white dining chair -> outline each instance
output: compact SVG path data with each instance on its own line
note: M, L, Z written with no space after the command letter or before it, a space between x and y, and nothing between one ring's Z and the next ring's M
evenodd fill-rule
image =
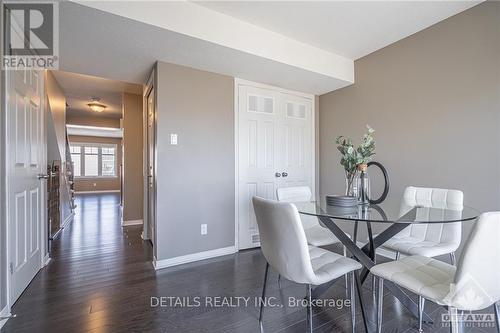
M308 330L312 333L312 318L311 297L312 285L319 285L329 282L349 273L351 277L351 313L353 332L355 325L355 271L362 268L361 264L354 260L324 249L308 245L306 237L297 208L291 203L278 202L257 197L253 197L253 204L260 235L261 248L266 261L266 267L262 295L262 299L265 299L269 265L281 275L292 282L306 285L307 298L308 302L306 319ZM263 302L261 302L259 314L259 323L263 332Z
M341 243L339 239L328 229L322 226L319 222L318 217L306 215L301 215L301 223L304 229L304 230L308 244L318 247L326 246ZM309 186L298 186L296 187L281 187L276 190L277 199L281 202L310 202L312 198L312 192ZM348 290L348 279L346 275L345 281L346 285L346 295ZM346 246L343 246L343 255L347 256ZM280 278L282 277L279 274L278 279L278 283L281 288Z
M318 247L340 243L340 240L328 229L320 225L318 218L314 216L302 215L301 218L301 222L305 232L308 244ZM298 187L286 187L278 188L276 192L278 201L285 202L310 202L312 198L312 194L311 189L307 186L300 186ZM346 248L343 246L344 256L346 255Z
M455 253L461 242L461 222L455 222L453 223L447 223L411 224L380 247L396 252L396 260L399 259L400 254L409 255L419 255L427 257L434 257L449 254L452 265L456 264ZM432 208L445 208L452 211L460 212L463 208L463 192L456 190L415 187L411 186L406 188L403 197L401 209L401 216L411 208L417 206ZM425 214L433 214L432 209L421 211Z
M458 332L459 326L457 315L457 310L469 311L482 310L494 305L497 331L500 332L500 212L483 213L474 226L463 250L461 258L457 266L451 265L428 257L418 256L410 256L394 261L373 266L370 271L378 278L377 325L377 332L381 332L383 299L383 288L384 280L390 281L417 294L419 298L419 331L422 331L422 316L426 299L449 308L451 322L451 332Z

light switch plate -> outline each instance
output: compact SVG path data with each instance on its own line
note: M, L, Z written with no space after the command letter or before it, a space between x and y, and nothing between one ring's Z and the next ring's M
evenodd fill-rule
M178 137L177 134L171 134L171 145L177 145L178 141Z

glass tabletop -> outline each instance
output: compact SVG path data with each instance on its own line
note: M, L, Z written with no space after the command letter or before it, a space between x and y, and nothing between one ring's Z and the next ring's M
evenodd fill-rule
M345 220L386 223L448 223L475 220L480 214L478 210L467 206L433 205L416 205L406 202L400 198L392 198L388 197L383 203L377 205L373 204L364 205L360 205L352 207L343 207L327 205L324 196L320 202L294 202L300 214Z

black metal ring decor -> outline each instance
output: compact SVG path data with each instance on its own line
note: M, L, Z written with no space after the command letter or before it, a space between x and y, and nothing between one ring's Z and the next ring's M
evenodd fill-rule
M374 161L372 161L367 163L368 168L372 165L378 166L377 167L382 171L384 178L385 182L384 189L382 194L378 199L374 200L371 199L369 200L370 204L379 204L383 202L386 198L389 192L389 187L390 187L388 174L386 169L381 163Z

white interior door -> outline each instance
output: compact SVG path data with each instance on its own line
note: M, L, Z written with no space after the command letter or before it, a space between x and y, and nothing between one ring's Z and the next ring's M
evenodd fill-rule
M238 106L238 132L237 194L238 248L242 249L260 246L260 242L257 225L251 200L254 195L270 199L276 199L276 187L305 185L313 187L313 130L312 99L291 94L275 89L268 89L245 84L238 84Z
M314 158L313 152L314 148L312 135L313 131L312 103L311 99L309 99L289 94L281 94L281 103L283 118L280 122L279 137L279 148L278 152L282 176L279 182L279 187L304 186L309 186L314 194L314 189L312 185Z
M7 150L7 206L10 284L9 293L10 304L14 303L36 274L41 267L42 256L41 231L45 216L44 211L46 207L44 191L45 187L44 181L37 178L40 173L46 173L46 158L45 153L46 139L44 131L45 118L43 104L43 75L41 71L7 71L6 101L7 105Z

